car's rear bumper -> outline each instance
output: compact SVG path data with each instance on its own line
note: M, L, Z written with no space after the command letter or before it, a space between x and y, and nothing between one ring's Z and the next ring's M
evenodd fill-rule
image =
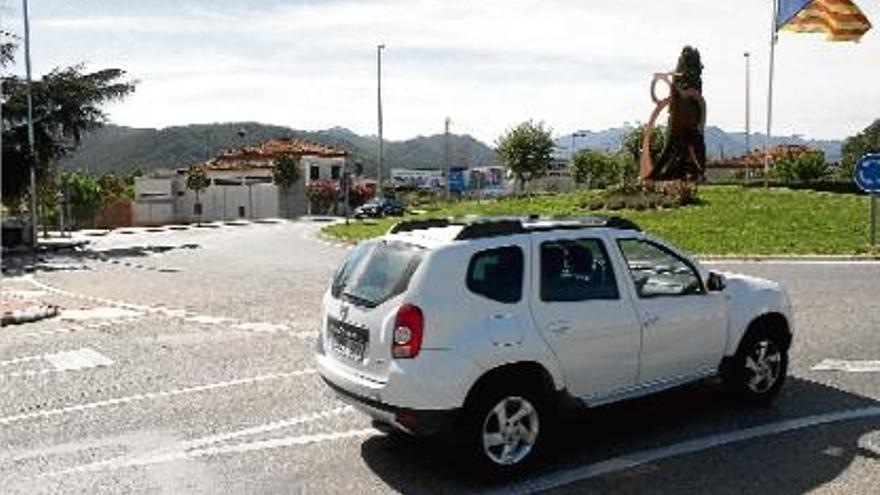
M337 395L340 399L349 404L373 418L380 428L387 427L409 434L419 436L438 436L447 434L452 432L459 414L459 410L415 410L389 405L373 399L359 395L340 386L322 374L323 380Z

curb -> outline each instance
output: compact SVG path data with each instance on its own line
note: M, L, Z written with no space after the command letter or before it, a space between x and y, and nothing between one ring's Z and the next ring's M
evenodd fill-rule
M880 255L777 255L703 255L699 254L694 256L701 261L724 261L757 262L795 261L802 262L827 262L831 263L836 262L880 262Z
M47 306L36 306L14 311L5 312L0 319L0 327L34 322L57 316L59 313L59 307L52 305Z

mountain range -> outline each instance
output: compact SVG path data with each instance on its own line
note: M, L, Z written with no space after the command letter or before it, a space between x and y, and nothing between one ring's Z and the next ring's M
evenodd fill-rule
M111 172L125 174L139 170L144 172L157 169L176 169L203 162L222 150L257 143L271 138L290 137L307 139L343 149L349 153L351 163L361 162L367 175L375 175L378 161L378 139L374 136L361 136L341 127L318 131L302 131L285 127L246 122L239 123L197 124L159 129L129 127L108 125L84 137L79 147L61 162L62 168L69 170L85 170L97 174ZM383 162L386 168L434 168L444 165L445 135L418 136L404 141L384 141ZM494 150L471 136L451 134L449 144L450 164L471 167L495 165L497 160Z
M157 169L175 169L203 162L222 150L255 143L277 137L294 137L308 139L344 149L350 154L352 162L361 162L368 175L375 175L378 151L376 136L361 136L341 126L315 132L251 122L197 124L157 129L108 125L86 136L77 150L63 160L61 165L64 170L85 170L98 174L110 172L126 174L139 170L145 172ZM445 163L445 135L420 136L402 141L385 141L383 160L386 168L438 168ZM470 136L451 134L449 138L450 163L454 166L477 167L499 164L493 148ZM744 133L729 133L717 127L706 128L707 153L713 159L742 155L746 150ZM612 151L619 149L622 139L633 127L625 125L601 131L579 131L574 139L576 149L591 148ZM841 141L804 139L799 136L773 137L772 144L805 144L825 151L827 161L834 162L840 159ZM556 139L558 157L568 157L573 135L569 133ZM752 134L751 139L752 148L763 146L763 134Z
M746 136L744 132L727 132L716 126L707 126L705 132L705 138L707 153L710 159L723 159L743 155L747 151L746 142ZM634 128L629 125L599 131L576 131L574 138L575 149L588 148L615 151L620 148L623 137ZM773 136L770 145L793 144L805 145L823 151L828 162L839 162L841 155L842 140L821 140L805 139L800 136ZM569 158L572 141L572 134L568 134L556 139L557 152L560 157ZM763 147L765 134L759 133L751 133L749 147L753 150Z

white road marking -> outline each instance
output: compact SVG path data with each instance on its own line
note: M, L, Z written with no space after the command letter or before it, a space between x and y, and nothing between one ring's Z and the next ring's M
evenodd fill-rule
M184 318L185 321L193 323L209 325L221 324L234 322L235 320L230 318L205 315L190 315Z
M840 371L854 373L880 373L880 360L849 360L825 359L813 367L812 370L817 371Z
M695 439L655 449L637 452L588 465L551 473L501 488L484 492L488 494L530 494L545 491L603 475L640 466L646 464L730 444L836 422L876 417L880 417L880 407L869 407L832 413L803 417Z
M8 295L12 297L23 299L33 299L43 297L47 295L47 292L38 290L8 290L6 291L2 291L2 295Z
M9 338L13 337L18 338L32 338L41 337L74 332L83 330L80 328L67 327L67 328L50 329L31 332L9 332L4 334L4 338Z
M98 319L101 320L110 320L140 316L142 313L130 309L126 309L118 307L101 307L97 308L74 310L63 310L58 318L62 320L77 321Z
M60 352L53 354L46 355L45 359L51 363L57 371L66 371L86 369L98 367L104 367L112 365L113 361L94 350L89 348L83 348L77 350Z
M74 405L53 409L15 415L0 418L0 426L7 425L18 422L55 416L71 413L109 407L142 401L196 393L274 380L315 373L315 368L262 375L249 378L239 379L164 391L145 393Z
M76 293L56 288L35 279L30 275L23 278L46 291L93 302L114 306L116 308L97 308L93 310L76 310L80 312L63 311L61 319L85 319L89 317L101 317L121 320L127 318L132 319L147 314L159 314L173 318L180 318L187 322L208 325L230 325L237 329L257 333L273 334L290 330L290 326L268 322L248 322L232 318L198 314L178 309L174 309L161 306L146 306Z
M0 361L0 367L15 365L35 361L40 361L44 359L45 355L35 355L33 356L28 356L6 360L4 361Z
M860 266L880 266L880 260L857 260L845 259L837 260L831 259L827 260L817 259L795 259L791 260L775 259L751 259L747 258L731 259L699 259L701 263L709 265L724 264L751 264L774 265L833 265L837 266L841 265Z
M305 445L318 442L330 441L376 435L381 432L373 428L362 429L297 436L293 436L226 446L212 447L193 451L186 453L186 457L197 457L249 452L260 450L277 448L298 445Z
M63 351L56 353L22 357L0 362L0 367L14 366L26 363L47 361L54 367L46 369L17 371L5 373L1 376L8 377L30 377L69 371L73 371L113 365L113 361L90 348L83 348L78 350Z
M290 328L285 325L265 322L246 322L233 325L233 328L260 333L272 333L289 330L287 329Z
M200 456L214 455L216 449L226 450L238 447L245 450L255 450L252 445L259 442L253 442L221 447L213 447L209 446L243 437L265 433L321 420L354 411L349 405L331 409L234 431L187 440L166 448L155 449L142 454L121 456L47 474L44 476L53 476L84 472L89 472L147 465ZM294 440L297 445L348 437L349 432L334 432L320 437L313 435L287 437L277 440ZM375 429L370 429L371 433L376 433Z

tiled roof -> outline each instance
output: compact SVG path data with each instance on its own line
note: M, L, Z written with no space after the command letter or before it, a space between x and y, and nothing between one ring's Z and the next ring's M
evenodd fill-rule
M299 138L275 138L254 145L250 145L239 148L224 150L206 164L206 168L213 170L234 170L246 168L270 168L274 166L270 161L285 155L290 155L298 157L305 156L314 156L327 158L346 157L348 152L330 146Z

